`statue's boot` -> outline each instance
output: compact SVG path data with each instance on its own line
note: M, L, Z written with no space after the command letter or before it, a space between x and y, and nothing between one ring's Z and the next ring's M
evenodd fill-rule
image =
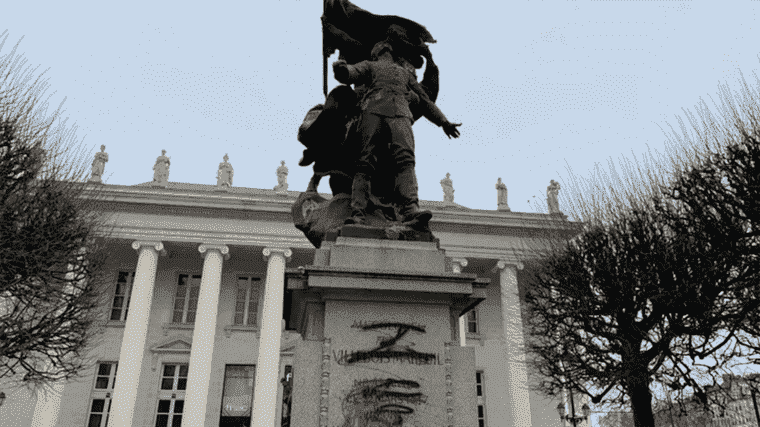
M396 186L400 203L400 208L399 213L402 217L402 222L406 224L413 225L419 224L425 226L432 217L432 212L428 211L422 211L419 209L418 188L414 166L410 165L402 168L396 177Z
M351 201L352 213L351 217L345 220L345 224L366 224L366 209L367 209L370 192L370 177L364 173L356 173L353 179L352 188L352 199Z

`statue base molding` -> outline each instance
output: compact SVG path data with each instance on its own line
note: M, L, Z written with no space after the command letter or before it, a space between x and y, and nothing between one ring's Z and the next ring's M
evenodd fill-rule
M305 235L316 248L320 248L324 242L335 242L338 237L424 242L438 242L429 228L429 220L432 215L429 211L421 211L419 216L420 220L416 221L404 222L391 219L399 216L393 207L376 203L367 214L365 224L345 224L345 220L351 217L351 195L343 193L335 196L329 200L314 192L301 193L291 210L295 227L302 231Z

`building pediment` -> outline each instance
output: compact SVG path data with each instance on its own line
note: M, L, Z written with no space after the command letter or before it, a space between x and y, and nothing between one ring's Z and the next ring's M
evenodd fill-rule
M184 336L172 336L159 342L150 348L151 354L151 370L156 371L161 363L171 362L182 363L188 363L192 344L192 339Z
M157 351L169 351L167 350L176 351L190 351L191 347L191 344L183 340L178 340L173 342L155 349Z
M178 337L174 336L160 342L156 345L151 348L151 352L156 353L190 353L192 340L185 337Z

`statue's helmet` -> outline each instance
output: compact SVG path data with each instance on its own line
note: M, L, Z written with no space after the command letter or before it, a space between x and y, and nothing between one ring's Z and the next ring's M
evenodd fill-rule
M386 41L382 41L377 43L376 43L371 52L371 56L372 60L376 60L386 51L393 53L393 49L390 43Z

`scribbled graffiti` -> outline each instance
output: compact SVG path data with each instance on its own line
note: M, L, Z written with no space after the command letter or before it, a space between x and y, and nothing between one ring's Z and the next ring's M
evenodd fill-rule
M378 379L355 380L352 388L345 396L342 406L344 421L343 427L388 427L403 426L404 422L408 416L414 413L414 406L426 403L427 397L419 391L421 385L415 381L394 379Z
M343 427L399 427L404 425L405 421L415 413L416 406L426 404L427 398L421 391L419 383L411 380L392 378L376 378L355 381L343 399L342 406L344 418ZM440 364L441 359L438 354L422 352L413 349L414 343L410 338L417 334L422 334L426 332L424 325L394 322L354 322L351 328L379 333L377 348L369 350L343 350L333 353L334 360L340 365L353 365L363 363L387 363L396 362L423 365Z
M421 333L425 333L424 326L411 324L390 322L382 322L376 323L361 324L359 328L365 331L373 330L383 332L383 330L395 330L395 335L392 333L384 333L387 335L379 337L379 345L375 349L364 351L353 351L344 355L343 362L350 365L355 363L369 361L386 359L390 361L393 360L415 362L420 362L420 364L434 364L439 357L434 353L427 353L419 352L411 348L415 343L407 341L402 341L410 332Z

